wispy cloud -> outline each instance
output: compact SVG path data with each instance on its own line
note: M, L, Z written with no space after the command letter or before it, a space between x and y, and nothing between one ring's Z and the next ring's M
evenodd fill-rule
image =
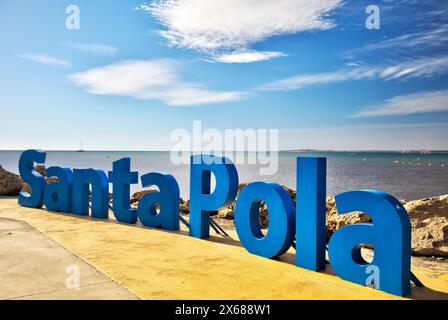
M331 72L325 73L307 74L290 77L284 79L278 80L265 84L259 88L262 90L269 91L285 91L302 89L302 88L310 86L321 85L335 83L352 80L361 79L365 79L372 76L376 73L374 72L369 73L362 69L356 69L352 70L342 70Z
M70 62L60 59L44 54L17 54L16 57L27 60L42 64L53 66L66 68L71 66Z
M134 60L117 63L72 74L68 77L77 85L84 88L89 93L101 95L108 95L127 96L143 100L158 100L172 106L188 106L236 101L244 99L246 94L242 92L223 92L208 90L203 85L187 83L179 78L179 64L174 61L168 60L154 60L150 61Z
M181 48L195 50L209 54L218 61L229 63L245 63L266 60L281 56L281 53L263 52L256 52L250 49L253 44L263 41L271 37L308 31L329 29L335 25L327 16L341 4L343 0L318 0L314 1L304 0L226 0L192 0L188 1L172 0L156 0L149 4L141 5L135 9L148 12L154 16L164 28L160 33L170 45ZM244 54L240 51L251 51Z
M432 77L444 74L448 71L448 56L440 56L436 57L429 57L412 59L398 64L394 66L390 66L381 71L380 76L383 79L389 80L403 78L423 78Z
M436 47L442 47L448 45L448 25L438 26L438 27L418 32L411 33L374 42L366 45L362 47L349 50L346 54L347 57L352 58L357 55L370 54L377 51L381 51L387 54L399 52L409 54L409 49L413 52L417 52Z
M71 42L67 42L63 44L69 48L76 50L99 55L107 55L112 56L116 54L118 50L118 49L112 46L102 44L98 43L87 43Z
M268 83L260 87L261 90L272 91L276 91L297 90L308 86L321 85L336 83L347 81L362 80L373 80L378 79L387 81L400 79L421 78L437 76L448 72L448 56L440 56L436 57L426 57L413 60L409 60L391 65L378 65L370 67L360 65L353 68L344 69L325 73L307 74L290 77Z
M238 51L220 55L214 57L214 61L225 63L246 63L259 62L269 60L273 58L287 56L281 52L259 51L244 51Z
M431 0L382 0L381 8L382 10L382 20L386 22L388 26L408 23L409 26L428 29L436 25L440 25L446 23L446 15L448 11L448 3L443 1ZM405 15L406 19L402 19Z
M437 112L448 111L448 90L441 90L443 91L438 91L418 93L394 97L394 98L387 100L382 105L372 106L367 108L348 117L353 118L380 117L387 116L407 115L411 114Z
M371 44L367 45L364 49L369 51L374 50L378 50L396 48L421 48L422 45L426 46L439 46L444 45L448 43L448 26L446 25L435 29L419 32L404 35L392 38L379 42L375 44Z

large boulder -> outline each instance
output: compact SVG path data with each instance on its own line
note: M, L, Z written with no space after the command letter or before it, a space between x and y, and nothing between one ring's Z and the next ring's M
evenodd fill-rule
M130 201L131 205L138 205L138 203L141 199L145 195L157 192L157 190L153 190L151 189L149 190L139 191L134 193L131 197Z
M371 218L367 214L360 212L353 212L342 215L339 215L335 204L335 197L327 197L326 211L327 241L333 233L337 230L345 226L358 223L364 223L371 222Z
M407 202L404 205L410 217L412 228L412 251L414 255L433 256L448 257L448 195L444 195L442 196Z
M136 192L131 196L130 203L132 208L137 208L139 202L145 195L158 192L157 190L150 189L148 190L140 191ZM180 213L183 215L188 215L189 213L189 205L190 201L184 201L181 197L180 200Z
M36 171L42 175L42 176L47 177L47 174L45 165L37 165L34 167Z
M235 206L240 192L246 185L247 187L247 183L241 183L240 185L239 183L237 194L235 198L235 199L230 206L223 208L217 212L217 218L219 218L229 220L234 220Z
M22 188L23 182L21 178L17 175L7 171L0 164L0 195L7 196L18 196Z
M190 201L188 200L186 201L181 198L180 199L180 213L183 215L189 215L190 207Z
M45 165L35 165L34 169L45 178L47 184L55 183L58 182L58 178L56 177L48 177ZM23 192L32 193L32 189L31 188L28 184L24 182L21 190Z

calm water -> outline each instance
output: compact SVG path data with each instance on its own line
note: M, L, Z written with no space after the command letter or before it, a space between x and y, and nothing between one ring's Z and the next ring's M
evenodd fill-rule
M272 176L260 176L259 171L260 165L237 165L240 182L265 181L272 181L295 189L296 157L301 156L322 156L328 158L328 195L334 195L348 190L371 189L379 189L390 193L400 199L415 199L429 197L448 193L448 153L434 153L429 155L390 153L323 152L319 153L308 153L280 152L279 157L278 172ZM111 170L112 162L123 157L131 157L132 171L138 171L140 175L151 172L162 172L171 174L178 180L182 197L189 198L189 165L172 165L168 152L48 152L46 166L58 165L74 168L98 168L107 171ZM0 151L0 163L5 169L17 173L20 151ZM131 190L136 191L142 189L136 184Z

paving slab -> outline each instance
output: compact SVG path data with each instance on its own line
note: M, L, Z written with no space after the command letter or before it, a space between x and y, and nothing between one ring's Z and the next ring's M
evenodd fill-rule
M26 223L22 221L0 218L0 281L1 285L0 294L0 299L101 299L136 299L136 296L125 289L108 277L98 271L87 263L59 245L48 237Z

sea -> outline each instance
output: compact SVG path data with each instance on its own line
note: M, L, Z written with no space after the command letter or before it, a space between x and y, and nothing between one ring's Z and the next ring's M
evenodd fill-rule
M259 163L250 165L248 161L240 161L236 164L240 182L268 181L277 183L296 190L296 158L301 157L327 157L327 195L334 195L347 191L372 189L385 191L400 199L413 200L448 194L448 152L417 153L385 152L301 152L286 151L280 153L274 158L277 162L277 171L271 175L261 175L260 168L267 167ZM45 166L63 166L73 168L92 168L101 169L107 172L112 169L112 162L125 157L131 158L131 165L132 171L138 171L140 176L147 173L154 172L168 173L175 177L180 187L181 196L185 199L189 199L189 190L190 168L189 164L174 164L170 156L170 152L158 151L127 152L121 151L87 151L83 152L67 151L48 151ZM0 151L0 164L8 171L18 173L18 161L22 151ZM144 189L137 183L130 188L134 192ZM247 159L251 156L257 158L257 154L244 153Z

